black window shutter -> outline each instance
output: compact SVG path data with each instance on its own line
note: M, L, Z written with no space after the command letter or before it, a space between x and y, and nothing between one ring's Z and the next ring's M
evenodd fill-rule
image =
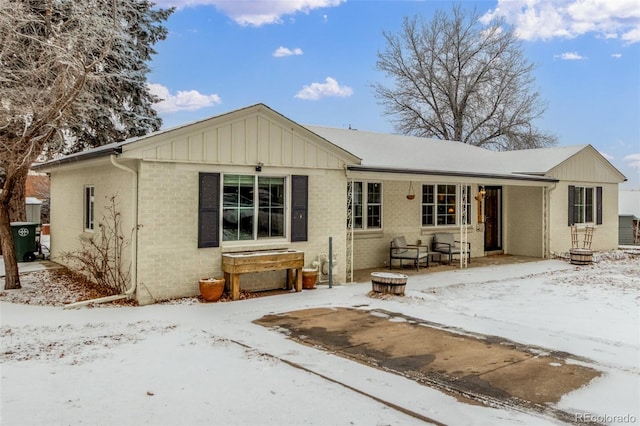
M308 176L293 175L291 178L291 198L292 202L291 217L291 241L307 241L308 237Z
M199 173L199 196L198 219L198 248L211 247L219 247L219 211L220 189L220 173Z
M600 186L596 187L596 224L602 224L603 222L602 198L602 188L603 187Z
M574 225L575 221L574 215L575 207L575 186L571 185L569 185L568 190L568 224L569 226Z

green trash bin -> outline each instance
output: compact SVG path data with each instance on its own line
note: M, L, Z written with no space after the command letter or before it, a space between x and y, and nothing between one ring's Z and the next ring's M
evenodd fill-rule
M35 260L37 250L36 231L38 224L30 222L12 222L11 225L14 243L16 258L18 262L26 262Z

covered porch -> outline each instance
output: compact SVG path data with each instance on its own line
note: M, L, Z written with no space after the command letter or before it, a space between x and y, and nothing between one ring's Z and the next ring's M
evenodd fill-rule
M494 254L489 254L485 256L476 258L466 266L471 269L511 264L520 264L539 261L543 259L536 257L524 256L516 255ZM403 268L397 266L392 269L392 272L405 274L410 277L415 276L420 276L437 272L459 269L459 264L455 262L451 264L443 263L431 263L429 268L422 268L418 271L407 263ZM370 268L353 270L353 282L360 283L371 281L371 272L388 271L386 267L381 268Z
M347 277L352 271L354 280L373 269L390 268L390 241L403 235L408 245L420 245L425 250L432 250L435 233L449 233L470 251L470 258L467 262L466 254L456 255L450 265L447 256L436 256L429 268L467 267L507 261L519 262L549 257L549 191L554 181L544 177L509 179L487 176L442 175L419 173L373 173L362 171L355 171L348 176L347 265ZM395 261L392 266L396 270L399 266ZM407 273L413 268L403 268Z

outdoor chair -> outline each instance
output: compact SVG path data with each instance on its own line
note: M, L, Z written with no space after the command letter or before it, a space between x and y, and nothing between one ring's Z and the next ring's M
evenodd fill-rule
M429 265L429 256L433 253L429 253L428 246L412 245L407 244L404 236L394 238L390 243L389 256L389 269L391 269L393 260L400 260L400 267L402 267L403 260L411 260L417 271L419 271L419 266L421 261L425 261L427 268Z
M447 233L436 233L433 237L433 242L432 246L434 251L439 253L448 255L449 259L449 264L451 264L453 260L453 256L456 255L460 256L461 252L460 241L455 241L453 234ZM467 242L467 260L470 264L471 255L471 251L470 244L471 243Z

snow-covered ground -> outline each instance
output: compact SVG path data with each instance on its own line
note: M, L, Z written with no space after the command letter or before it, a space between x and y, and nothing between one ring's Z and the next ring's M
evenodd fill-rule
M580 267L556 260L431 273L410 277L405 297L369 298L370 283L352 284L234 302L205 304L193 299L142 307L114 306L65 310L58 306L27 305L0 301L1 337L0 425L98 424L103 425L302 425L399 425L424 424L426 418L449 425L520 425L559 424L555 419L516 410L470 405L410 380L289 340L283 333L251 323L264 315L314 307L341 307L378 308L477 333L498 336L553 351L562 351L575 355L575 361L604 372L587 386L565 395L555 407L576 415L576 422L637 424L640 420L640 258L621 255L603 256L595 265Z

